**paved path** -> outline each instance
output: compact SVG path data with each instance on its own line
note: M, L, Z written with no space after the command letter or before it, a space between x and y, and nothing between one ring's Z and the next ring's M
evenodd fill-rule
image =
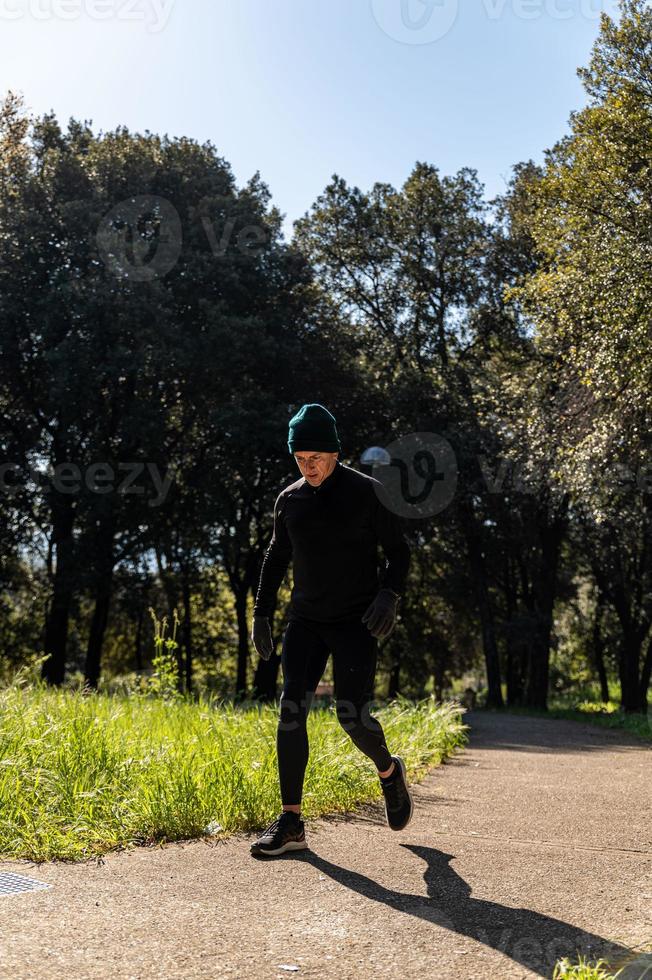
M386 828L380 807L367 807L359 815L307 823L311 851L264 860L251 858L248 849L253 835L240 835L226 842L194 841L107 855L103 862L61 863L1 862L0 871L20 872L54 885L50 890L0 897L0 977L15 980L70 980L74 978L285 978L404 978L414 976L459 980L551 977L554 959L579 950L593 958L652 940L652 749L627 735L577 723L478 713L467 717L473 727L470 748L414 786L416 805L412 823L400 834Z

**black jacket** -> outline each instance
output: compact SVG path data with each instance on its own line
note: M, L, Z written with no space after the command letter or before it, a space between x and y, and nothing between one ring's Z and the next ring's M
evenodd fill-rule
M403 534L399 517L386 505L388 496L381 482L337 461L334 470L319 486L313 487L302 477L282 491L275 502L273 535L263 560L254 608L254 615L270 616L276 594L291 560L293 564L293 585L289 610L289 620L298 616L326 623L352 622L360 619L380 588L384 586L403 594L410 562L410 548ZM385 558L379 574L378 543L382 546Z

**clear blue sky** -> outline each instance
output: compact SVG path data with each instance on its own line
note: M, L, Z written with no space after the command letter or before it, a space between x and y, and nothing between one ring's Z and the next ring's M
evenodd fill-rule
M417 159L430 162L449 175L462 166L475 166L489 196L503 191L513 163L530 158L541 162L543 151L567 131L569 112L585 103L576 68L586 63L599 28L599 10L618 16L617 0L0 0L0 90L22 91L30 110L38 114L53 109L64 127L70 116L91 121L96 132L125 124L129 129L211 140L233 168L238 184L259 170L287 219L286 228L307 210L335 172L364 190L380 179L400 187Z

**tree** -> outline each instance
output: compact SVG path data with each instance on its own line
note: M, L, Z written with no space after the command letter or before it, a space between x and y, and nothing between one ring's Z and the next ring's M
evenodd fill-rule
M85 667L87 684L96 686L100 672L102 643L108 620L114 569L118 563L158 549L175 580L170 587L183 595L186 685L191 685L192 637L190 594L202 562L226 559L227 549L211 552L217 534L223 545L232 525L231 503L242 490L254 504L251 482L240 483L245 458L247 478L261 463L242 437L253 432L271 403L253 399L247 434L236 423L246 404L272 376L280 380L274 404L287 404L292 358L301 340L291 332L309 303L305 261L280 241L281 218L258 174L239 190L229 167L212 145L131 133L124 127L99 136L73 119L64 133L52 114L36 119L25 118L18 98L9 95L0 112L0 377L12 396L11 420L21 463L49 464L55 475L40 485L34 515L49 545L52 592L46 623L44 677L56 684L64 680L68 626L73 601L85 590L94 596ZM121 467L141 467L140 479L128 494L100 485L97 466L122 481ZM158 500L147 467L173 479L166 496ZM58 471L63 467L77 468L82 485L70 487Z
M586 108L571 115L571 133L548 151L541 178L529 181L530 206L525 220L539 258L536 269L528 272L508 291L536 325L536 348L548 362L555 384L557 415L554 438L559 448L557 474L578 505L589 510L588 529L594 524L610 528L594 555L601 574L616 576L609 582L603 577L603 592L618 606L626 653L621 671L623 708L638 711L646 701L640 685L649 683L644 642L649 624L645 610L632 611L621 595L630 588L605 554L613 553L614 539L628 540L630 523L636 524L642 542L648 541L652 506L647 492L640 503L624 500L617 489L617 467L623 467L639 476L649 457L651 367L649 326L652 320L652 245L650 207L652 190L652 11L643 0L621 0L619 25L604 13L589 67L578 70L590 100ZM643 545L636 574L649 577L650 548Z

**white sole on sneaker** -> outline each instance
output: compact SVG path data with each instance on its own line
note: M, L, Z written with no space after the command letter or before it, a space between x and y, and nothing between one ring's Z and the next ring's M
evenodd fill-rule
M251 848L251 853L257 856L261 855L268 856L275 856L286 852L307 849L308 845L306 841L294 841L288 842L279 848L273 850L258 848L253 844Z
M398 761L400 766L410 802L410 810L406 823L400 828L391 827L389 820L386 801L385 802L385 811L387 824L393 831L400 832L406 828L410 822L412 818L414 807L413 799L408 787L406 767L401 757L393 756L394 760Z

